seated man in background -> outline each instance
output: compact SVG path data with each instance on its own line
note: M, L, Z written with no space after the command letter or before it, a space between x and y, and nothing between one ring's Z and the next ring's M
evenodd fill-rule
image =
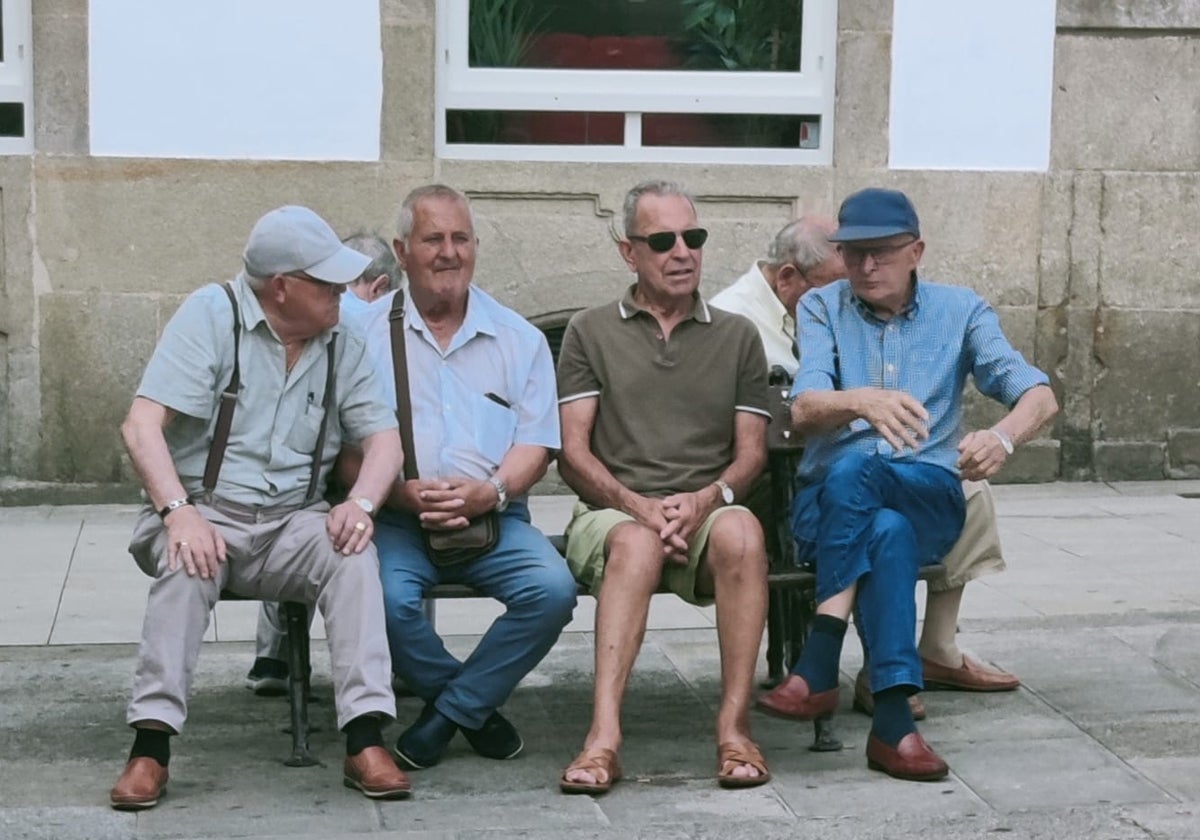
M808 214L785 225L769 244L767 260L758 260L745 274L710 300L711 305L748 317L759 330L770 366L784 370L790 384L799 369L801 352L796 336L795 314L798 301L810 288L821 288L847 275L840 252L828 239L838 226L832 218ZM1018 678L998 669L989 668L961 652L956 645L959 610L966 582L1006 568L1000 547L993 497L987 481L962 481L966 504L966 523L961 537L943 559L946 574L928 581L925 615L918 647L926 686L971 691L1011 691L1020 685ZM865 662L854 683L854 707L870 716L874 707ZM765 516L770 509L765 486L746 502L760 517L769 541L774 529ZM918 693L909 699L916 720L926 716Z
M815 556L817 616L799 661L785 682L758 700L761 707L775 715L808 720L830 715L838 706L838 662L848 617L857 600L860 628L867 642L874 715L866 749L868 766L898 778L924 781L944 778L949 768L918 734L907 698L922 687L922 668L914 641L915 611L913 592L919 567L940 561L964 529L965 505L960 478L983 480L998 471L1015 446L1032 437L1058 410L1045 373L1028 364L1004 336L994 311L973 290L919 280L917 270L924 249L915 208L902 192L868 188L844 200L832 240L837 242L849 277L804 295L798 312L799 340L804 351L793 389L793 427L806 437L793 509L793 531L801 556ZM962 396L968 373L980 391L1011 408L993 428L962 433Z
M367 257L370 261L359 277L345 286L349 293L340 295L341 318L360 315L370 303L402 286L403 274L390 245L377 234L360 233L344 238L342 244ZM289 665L287 629L278 602L263 601L260 607L256 636L256 657L245 681L246 686L260 696L281 696L286 694Z
M620 254L637 279L620 300L576 314L566 329L558 369L563 438L559 472L580 498L567 529L567 557L574 575L596 595L594 710L581 752L559 778L564 793L604 793L620 779L621 707L626 686L644 638L651 597L662 583L690 604L716 603L722 694L716 722L717 780L722 787L751 787L770 780L767 766L749 731L750 692L767 609L766 560L761 529L750 511L733 503L747 492L766 460L766 365L757 331L745 319L709 308L698 294L705 230L698 226L693 200L678 184L646 181L626 194Z
M225 288L209 284L188 297L164 329L122 428L123 438L148 500L135 525L129 550L142 570L152 576L127 721L136 733L129 761L109 796L113 808L136 811L154 806L167 787L171 737L183 731L192 680L211 612L223 588L247 597L315 603L325 617L332 664L338 727L347 735L343 782L376 799L408 796L410 784L383 747L381 724L395 715L395 703L389 679L383 608L370 510L384 498L401 466L401 440L358 331L338 328L340 294L365 268L369 259L343 246L326 222L306 207L288 206L267 213L253 227L244 254L244 271ZM350 499L332 508L322 500L324 485L343 440L360 446L366 465L350 488ZM240 382L225 446L217 429L220 398L235 379Z

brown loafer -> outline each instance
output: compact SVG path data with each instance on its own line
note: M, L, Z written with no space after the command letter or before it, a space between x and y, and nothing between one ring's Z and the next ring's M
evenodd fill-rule
M411 783L405 774L397 765L385 748L381 746L370 746L353 756L347 756L344 762L344 785L360 790L365 796L375 799L406 799L411 793Z
M141 810L150 808L156 805L160 797L165 794L168 780L168 769L160 764L153 758L142 756L129 759L123 772L110 792L110 803L113 808L119 810Z
M798 720L813 720L831 715L837 708L840 696L838 687L820 692L811 692L805 679L793 673L768 693L759 696L757 700L758 707L767 713L775 716Z
M938 689L985 692L1011 691L1020 687L1020 680L1014 675L998 669L989 668L971 657L964 654L962 667L953 668L922 658L923 678L927 689Z
M866 753L869 768L883 772L895 778L916 781L937 781L945 777L949 770L948 766L928 745L919 733L914 731L905 736L895 747L890 747L873 734L869 736L866 748Z
M869 716L873 716L874 708L874 699L869 687L868 677L865 669L860 669L856 677L854 686L853 709ZM918 693L911 695L908 699L910 710L915 721L925 720L927 714L921 697Z

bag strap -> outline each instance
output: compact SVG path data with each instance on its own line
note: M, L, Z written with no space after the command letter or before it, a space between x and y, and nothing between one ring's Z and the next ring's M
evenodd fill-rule
M327 369L325 390L322 401L323 412L316 445L313 452L310 478L306 493L306 504L312 502L316 493L320 468L320 461L324 449L329 419L335 392L335 348L338 334L335 330L331 335L327 348Z
M403 473L405 480L414 480L418 478L413 439L412 410L407 364L406 343L404 327L405 305L404 293L402 289L396 291L389 315L391 344L397 407L397 417L403 452Z
M206 496L211 496L215 488L227 445L240 385L240 371L239 354L241 326L237 301L230 283L226 282L222 287L230 302L233 312L234 362L231 379L221 395L218 416L204 471L202 482Z

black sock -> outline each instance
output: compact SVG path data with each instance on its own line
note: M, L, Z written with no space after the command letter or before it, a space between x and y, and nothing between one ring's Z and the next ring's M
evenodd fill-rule
M875 704L871 732L887 745L894 747L908 734L917 730L908 702L908 686L894 686L873 695Z
M167 767L170 759L170 733L161 730L144 728L137 728L134 742L129 758L148 757L152 758L163 767Z
M804 646L800 659L793 672L804 678L812 692L820 692L836 688L838 684L838 671L843 640L847 627L847 622L834 616L819 614L814 617L811 632Z
M378 717L372 714L366 714L351 720L342 730L346 736L346 755L355 756L368 746L383 746L383 741L380 721Z

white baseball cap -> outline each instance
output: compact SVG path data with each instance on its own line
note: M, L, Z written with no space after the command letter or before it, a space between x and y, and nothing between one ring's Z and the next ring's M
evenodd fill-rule
M369 257L343 245L331 226L311 209L301 206L288 205L272 210L259 219L251 231L243 256L245 270L251 276L262 277L301 272L315 279L332 284L348 284L359 278L371 261Z

